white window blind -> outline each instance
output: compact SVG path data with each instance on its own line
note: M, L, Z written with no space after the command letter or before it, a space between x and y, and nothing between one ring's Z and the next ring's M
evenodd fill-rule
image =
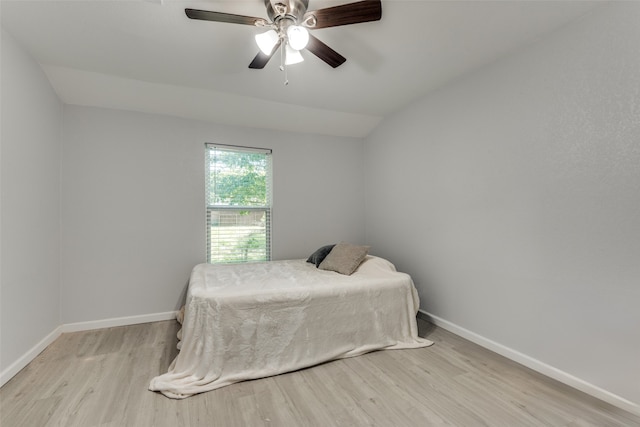
M206 191L207 263L233 263L257 261L267 261L271 259L271 185L272 173L271 150L215 144L206 144Z

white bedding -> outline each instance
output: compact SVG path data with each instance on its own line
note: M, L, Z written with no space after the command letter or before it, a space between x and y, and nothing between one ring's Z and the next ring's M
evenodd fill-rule
M292 260L236 265L198 264L192 271L188 291L180 352L169 368L168 372L153 379L148 389L179 399L225 386L240 381L270 376L311 366L327 361L355 356L375 350L416 348L431 345L431 341L418 337L415 317L419 303L417 293L409 275L397 272L393 264L382 258L368 256L356 272L349 276L319 269L304 260Z

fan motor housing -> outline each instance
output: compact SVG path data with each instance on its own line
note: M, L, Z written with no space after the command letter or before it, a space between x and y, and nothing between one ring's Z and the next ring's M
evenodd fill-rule
M268 16L272 22L276 22L286 16L293 17L298 24L300 22L308 7L308 0L264 0L267 13Z

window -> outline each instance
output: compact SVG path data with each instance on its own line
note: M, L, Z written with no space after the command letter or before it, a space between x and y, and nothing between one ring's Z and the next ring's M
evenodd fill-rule
M214 144L206 144L206 191L207 263L232 263L270 260L271 254L270 228L271 224L271 150Z

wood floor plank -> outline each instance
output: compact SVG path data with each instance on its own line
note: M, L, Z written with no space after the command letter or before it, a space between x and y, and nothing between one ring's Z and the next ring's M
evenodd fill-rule
M419 333L434 341L434 346L420 349L379 351L353 358L326 363L308 369L267 378L235 384L182 400L174 400L147 390L150 379L166 371L177 354L176 336L179 326L174 320L99 330L63 334L24 369L0 389L0 427L44 426L85 427L206 426L240 427L269 426L467 426L640 427L640 418L553 380L419 319Z

